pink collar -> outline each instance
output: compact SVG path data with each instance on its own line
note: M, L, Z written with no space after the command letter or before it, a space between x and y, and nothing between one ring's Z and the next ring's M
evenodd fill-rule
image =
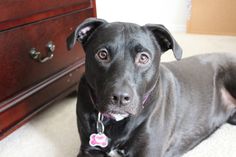
M150 95L154 90L156 86L159 81L159 79L157 79L157 80L149 91L144 94L144 98L142 102L142 106L144 109L145 104L148 99Z

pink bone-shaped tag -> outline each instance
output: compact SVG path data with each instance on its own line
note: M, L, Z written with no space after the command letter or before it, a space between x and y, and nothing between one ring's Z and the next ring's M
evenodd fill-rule
M95 134L97 133L94 133L90 135L90 140L89 142L90 146L99 146L103 148L107 147L108 145L108 138L105 134L101 133Z

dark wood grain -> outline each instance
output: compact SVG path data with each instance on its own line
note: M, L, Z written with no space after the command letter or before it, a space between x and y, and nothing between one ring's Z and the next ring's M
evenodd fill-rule
M27 90L22 96L27 95L22 101L18 102L18 100L14 99L13 105L10 110L0 111L0 140L23 124L24 123L37 112L53 102L59 98L57 97L65 96L69 94L72 90L76 90L78 82L84 70L83 65L84 61L83 59L78 61L72 65L63 70L59 73L52 76L39 85L37 84L32 87L31 86L31 90Z
M52 11L56 9L63 8L68 8L68 7L77 5L83 3L90 3L89 0L58 0L53 0L47 1L45 4L45 0L37 0L37 2L30 0L1 0L0 3L0 8L1 12L0 17L0 22L2 22L12 20L16 20L16 19L28 17L35 14L46 13L49 11Z
M83 57L85 53L77 53L79 52L83 52L80 46L78 45L71 51L67 51L66 40L67 36L74 30L76 26L80 23L87 17L92 17L92 9L88 9L81 12L79 11L70 15L59 17L41 22L30 25L2 33L0 33L0 42L2 45L0 48L0 52L6 52L4 53L0 53L0 58L2 59L0 63L1 72L0 75L0 101L3 101L19 92L33 84L38 82L59 71L63 68L69 65L75 61ZM56 47L54 54L54 58L49 61L44 63L40 63L32 59L29 54L30 49L34 47L39 51L42 52L43 56L47 56L46 44L52 40ZM2 103L0 103L0 108L2 107Z
M97 17L97 11L96 13L97 8L96 7L96 1L94 0L90 0L92 1L93 15L95 17Z
M13 17L5 21L1 21L0 24L0 31L1 31L13 28L18 26L27 24L39 21L44 19L53 17L72 12L73 11L85 9L91 7L91 2L90 4L88 0L80 0L81 2L71 6L66 7L54 8L50 9L52 10L47 10L43 12L40 12L36 14L28 13L29 12L24 13L27 15L27 13L29 14L28 16L19 15L19 17L17 13L15 13L15 10L11 11L9 16L13 15L17 17ZM4 15L5 14L0 14L0 15ZM35 3L38 4L40 3ZM68 2L70 2L69 0ZM44 2L43 4L45 4Z
M24 0L20 1L16 0L1 0L0 7L1 12L0 17L0 89L0 140L25 123L34 115L51 103L65 96L76 89L80 78L84 70L84 53L81 46L78 43L73 50L67 52L66 40L67 36L72 33L77 26L86 18L96 16L96 9L95 0L70 0L72 1L60 0L44 1L40 0L36 1ZM53 59L43 63L38 62L30 57L29 52L31 48L35 48L45 56L47 55L46 44L51 40L56 46Z

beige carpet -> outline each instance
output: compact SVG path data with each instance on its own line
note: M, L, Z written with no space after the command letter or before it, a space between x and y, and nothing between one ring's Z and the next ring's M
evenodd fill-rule
M76 102L76 98L71 96L54 104L36 116L29 122L9 136L0 142L0 157L76 157L80 144L76 126L75 108ZM210 137L184 156L185 157L236 157L236 126L225 124ZM212 52L236 52L236 37L219 36L192 35L179 33L181 34L174 34L177 40L184 50L184 57L185 57L201 53ZM163 55L163 61L168 61L174 59L170 51Z

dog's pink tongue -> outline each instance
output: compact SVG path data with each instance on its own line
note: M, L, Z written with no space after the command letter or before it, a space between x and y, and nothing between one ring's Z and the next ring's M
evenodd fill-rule
M103 113L103 116L107 118L113 119L117 121L120 121L129 116L127 115L129 114L125 114L113 113Z
M107 113L102 113L102 114L105 118L112 119L114 118L109 114Z

